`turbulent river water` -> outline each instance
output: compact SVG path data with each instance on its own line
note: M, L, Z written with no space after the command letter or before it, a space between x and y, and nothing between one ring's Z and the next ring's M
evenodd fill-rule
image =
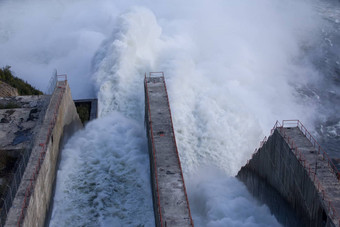
M144 98L143 81L145 71L164 71L172 110L175 132L194 222L196 226L280 226L267 207L254 199L234 176L278 119L300 119L313 133L334 158L339 157L340 125L340 58L340 2L331 0L325 2L301 0L185 1L176 0L159 3L148 1L125 1L55 0L49 1L32 0L28 1L1 1L0 6L0 64L11 65L16 74L31 82L40 89L47 85L48 76L56 67L60 73L67 73L74 98L99 97L99 117L69 139L61 154L50 226L153 226L154 222L150 182L149 159L144 124Z

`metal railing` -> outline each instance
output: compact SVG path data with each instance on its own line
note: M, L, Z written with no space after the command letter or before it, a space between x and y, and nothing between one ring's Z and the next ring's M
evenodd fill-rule
M262 146L267 142L268 138L266 135L262 141L260 141L260 144L258 148L256 148L252 154L252 159L253 157ZM276 122L271 130L269 137L270 136L274 133L274 132L277 127L281 127L281 125L279 121L276 121ZM249 164L250 159L249 161L248 159L247 164Z
M311 169L311 165L297 146L294 140L288 136L283 128L287 128L298 127L304 135L311 143L316 150L317 151L317 155L321 154L323 159L326 160L330 169L336 176L339 181L339 172L327 154L317 142L310 132L306 128L299 120L283 120L281 125L277 120L271 131L270 135L272 135L277 128L285 139L298 160L305 169L311 180L313 181L316 188L319 193L324 201L326 208L327 208L332 219L337 220L337 223L340 227L340 217L336 212L335 208L317 176L315 168L314 172L312 167ZM260 142L260 147L255 150L252 156L253 157L258 150L266 143L268 137L265 137L263 141ZM247 162L249 165L249 160Z
M48 83L48 84L45 94L49 95L53 94L55 87L56 89L57 77L57 73L56 69L54 73L51 77Z
M51 77L48 83L47 89L46 90L46 94L49 95L53 94L55 87L56 89L57 82L67 81L67 75L65 74L58 75L56 70L53 75Z
M337 177L339 181L340 175L340 174L337 168L331 160L328 155L323 149L321 146L312 135L306 128L299 120L283 120L282 123L282 127L298 127L300 130L312 144L315 149L317 150L318 154L321 154L325 160L327 160L329 166L334 174L337 176Z
M155 77L158 76L156 77L160 76L164 78L164 72L149 72L149 77Z

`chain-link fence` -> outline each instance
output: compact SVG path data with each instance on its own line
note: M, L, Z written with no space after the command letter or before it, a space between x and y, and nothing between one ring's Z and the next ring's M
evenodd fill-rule
M49 95L53 94L55 87L56 89L56 84L58 79L57 78L57 70L55 70L49 81L47 88L45 92L45 94Z
M28 147L22 152L20 160L17 161L15 167L14 166L15 171L11 179L11 183L6 185L7 189L4 195L1 199L2 204L1 202L0 221L0 226L4 226L5 224L6 218L10 208L12 205L15 196L18 189L24 172L28 162L34 143L33 139Z

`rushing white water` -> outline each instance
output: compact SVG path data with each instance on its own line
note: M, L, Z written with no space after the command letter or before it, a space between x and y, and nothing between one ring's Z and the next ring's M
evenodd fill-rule
M111 113L109 117L104 117L88 124L86 129L76 134L65 147L62 154L62 160L58 172L54 205L50 226L132 226L150 226L154 224L151 192L149 179L150 175L148 167L149 158L147 152L146 139L143 124L127 118L118 113Z
M144 101L143 80L145 71L165 71L177 142L193 216L196 226L279 226L269 209L252 198L243 184L233 177L250 156L260 141L268 132L277 119L299 119L311 127L313 123L315 112L315 102L307 96L301 96L298 89L320 77L304 54L315 47L320 38L319 30L322 22L309 1L254 0L234 1L172 1L162 3L129 1L122 3L84 0L66 1L37 1L15 3L8 1L0 3L0 62L11 65L18 74L25 75L39 87L45 86L38 82L55 67L68 74L71 88L76 97L87 97L94 90L98 94L100 118L88 124L85 129L71 138L63 151L58 176L50 226L150 226L154 224L149 174L149 165L144 128Z

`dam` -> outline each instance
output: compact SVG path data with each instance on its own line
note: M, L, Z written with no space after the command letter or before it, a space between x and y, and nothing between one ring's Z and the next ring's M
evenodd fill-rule
M1 182L13 182L7 186L10 190L7 197L2 197L0 226L43 226L48 218L53 190L53 184L57 169L57 161L59 152L64 140L71 134L82 127L71 96L71 92L66 77L60 77L56 83L52 95L29 97L15 97L3 99L0 104L12 109L0 109L0 116L1 126L5 133L1 133L3 141L0 153L15 162L12 170L14 178L2 178ZM245 166L241 168L237 176L247 187L253 196L267 205L280 223L285 226L339 226L340 200L339 172L317 142L299 120L293 120L275 124L269 137L264 140ZM178 153L164 73L158 72L145 75L144 82L145 106L145 123L150 161L150 173L155 221L155 226L194 226L191 214L180 158ZM95 107L95 100L79 100L75 103L87 103ZM13 124L17 127L17 131L5 131L8 124ZM91 108L90 117L96 117L97 109ZM22 175L18 177L15 169L19 165Z
M191 216L181 165L178 153L174 131L173 127L170 106L165 81L164 74L162 73L150 73L148 77L145 75L145 117L150 158L150 164L152 185L154 206L155 218L156 226L193 226L193 222Z
M340 192L339 173L334 165L325 152L301 122L297 120L286 120L281 123L277 122L272 130L269 139L265 138L246 165L242 167L237 176L242 181L245 183L249 191L257 198L268 205L279 221L285 226L339 226L340 216Z

